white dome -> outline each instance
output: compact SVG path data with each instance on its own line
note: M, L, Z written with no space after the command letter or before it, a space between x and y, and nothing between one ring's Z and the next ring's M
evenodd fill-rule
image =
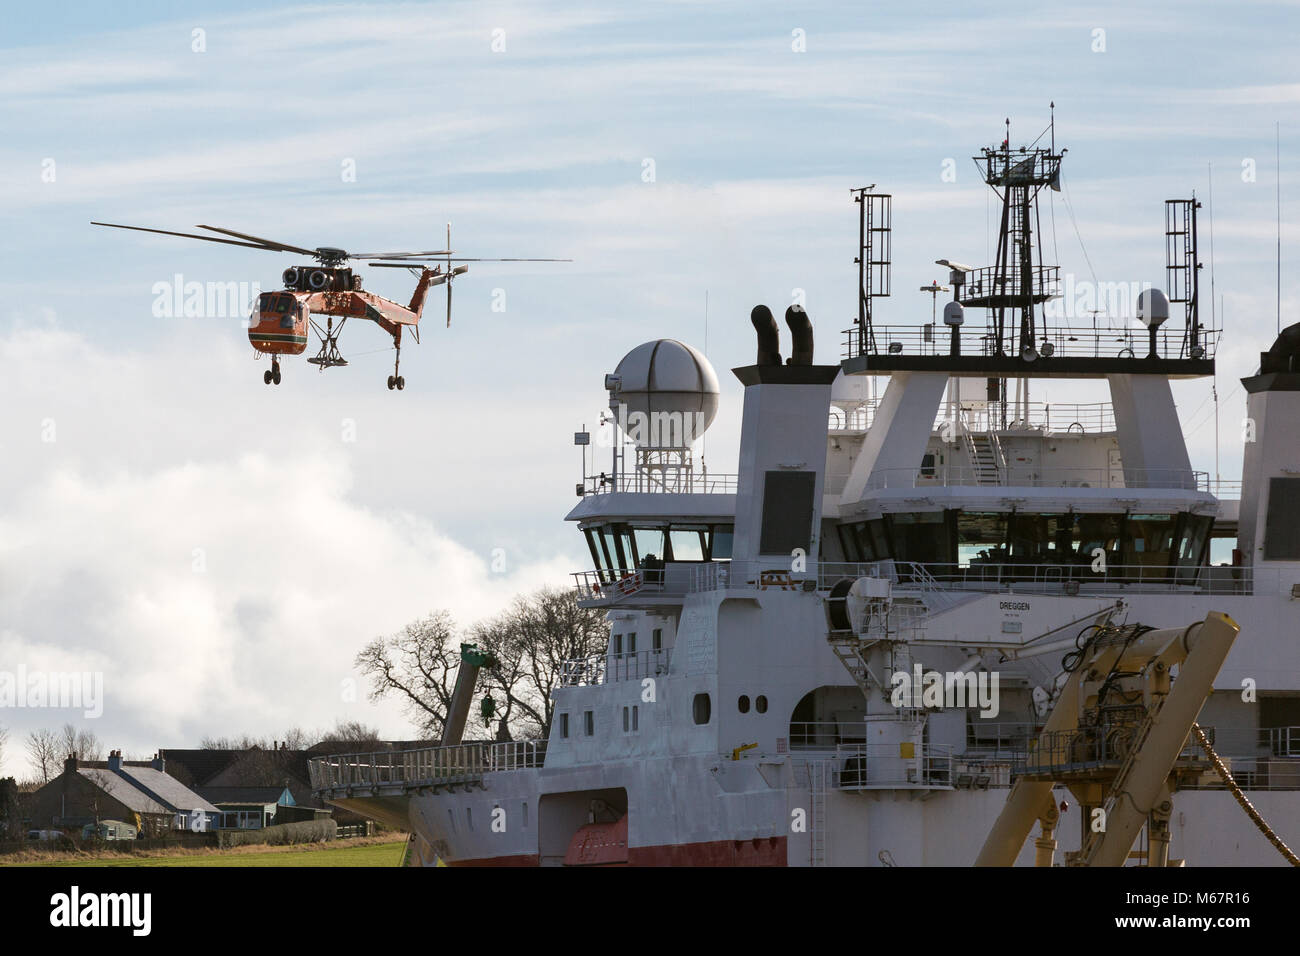
M614 374L621 380L614 399L626 408L619 411L620 418L629 423L624 429L637 444L651 443L638 436L635 429L638 418L653 425L656 416L676 415L689 422L688 445L709 427L717 414L720 388L715 371L705 356L690 345L672 339L661 339L642 344L630 351L619 363ZM680 441L655 442L654 445L680 445Z

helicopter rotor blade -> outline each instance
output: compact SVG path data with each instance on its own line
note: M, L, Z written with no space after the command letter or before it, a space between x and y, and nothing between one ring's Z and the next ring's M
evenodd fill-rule
M448 256L441 256L436 259L430 258L421 258L413 257L404 261L419 262L514 262L573 262L572 258L524 258L520 257L498 258Z
M200 228L256 242L264 246L273 248L279 251L288 251L316 257L318 250L291 245L223 228L200 224L195 227Z
M356 259L404 259L434 256L441 257L447 255L451 250L444 249L413 252L358 253L349 253L349 258Z
M257 242L244 242L210 236L119 224L91 221L92 225L116 228L189 238L239 246L261 249L265 251L280 251L276 247Z

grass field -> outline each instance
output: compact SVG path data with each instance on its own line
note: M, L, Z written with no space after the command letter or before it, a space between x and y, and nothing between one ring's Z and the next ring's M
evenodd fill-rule
M44 854L42 859L16 859L8 865L46 867L131 867L150 866L183 867L199 866L206 867L395 867L400 864L406 844L406 837L390 838L360 842L349 841L332 844L315 844L277 848L252 846L221 850L183 851L159 851L155 854L105 854L93 856L73 856L69 854Z

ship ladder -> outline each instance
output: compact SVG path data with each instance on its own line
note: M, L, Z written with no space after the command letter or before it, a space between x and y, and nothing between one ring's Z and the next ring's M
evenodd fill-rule
M811 858L810 862L813 867L825 867L826 794L827 786L827 760L809 761L808 767L810 779L810 792L812 809L810 825Z

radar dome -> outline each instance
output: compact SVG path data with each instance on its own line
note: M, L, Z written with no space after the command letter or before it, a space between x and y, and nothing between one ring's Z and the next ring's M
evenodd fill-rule
M661 339L639 345L624 356L613 373L617 383L610 398L618 405L619 426L635 444L662 447L687 447L710 426L717 413L720 389L716 373L706 357L690 345L671 339Z

